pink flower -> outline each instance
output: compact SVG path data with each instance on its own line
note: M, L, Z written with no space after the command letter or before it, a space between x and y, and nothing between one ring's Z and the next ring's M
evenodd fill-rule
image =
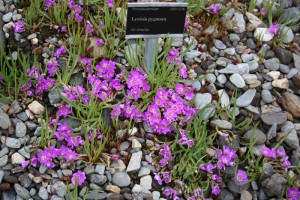
M260 12L261 12L262 15L266 15L268 12L269 11L265 8L261 8Z
M221 191L220 187L217 185L213 185L215 184L211 183L212 193L214 195L219 195Z
M65 154L65 156L64 156L67 162L69 161L76 160L77 160L77 153L76 152L69 149L68 149Z
M29 161L22 161L21 166L23 167L21 168L25 168L29 165Z
M97 40L97 45L101 47L104 43L102 39L100 38L98 39Z
M236 176L236 182L242 184L240 183L244 183L248 181L247 173L246 172L242 170L238 170Z
M23 32L23 28L24 24L20 21L17 21L19 22L14 23L14 30L16 33L20 33Z
M210 13L215 15L218 14L218 13L220 9L220 5L216 4L212 4L212 5L208 7L208 10Z
M277 35L279 31L280 27L280 25L278 24L271 24L269 30L269 32L275 35Z
M86 179L85 173L81 171L76 171L78 172L74 173L71 180L73 184L76 184L77 182L78 186L81 186L84 182Z
M289 200L298 200L300 196L299 188L288 188L287 191L287 196Z
M67 117L70 113L71 115L71 107L69 106L61 106L58 110L58 116L66 118L64 117Z

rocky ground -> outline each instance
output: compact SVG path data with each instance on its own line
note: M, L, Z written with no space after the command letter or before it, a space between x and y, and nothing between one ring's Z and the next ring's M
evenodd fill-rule
M292 167L282 171L276 166L267 162L263 163L258 177L246 184L240 185L229 179L221 189L221 193L211 198L224 200L239 199L282 199L281 193L288 187L300 187L299 180L300 152L299 142L300 134L300 45L299 26L284 29L283 44L279 47L275 47L272 39L274 35L270 34L260 18L249 12L242 13L238 9L230 8L222 15L220 20L226 29L221 37L217 37L221 31L217 26L204 26L194 21L188 26L183 39L175 39L171 46L183 50L192 45L182 60L187 68L190 79L204 78L194 81L192 85L195 94L194 105L197 109L204 109L203 119L209 119L207 126L210 131L218 129L234 135L230 141L224 140L218 135L220 146L228 146L242 157L248 149L248 142L255 138L252 151L255 156L262 156L261 148L265 147L274 148L284 137L284 141L279 148L284 150ZM41 165L22 167L22 163L31 159L34 154L38 155L44 148L36 145L36 141L43 134L39 117L46 110L56 112L57 106L62 100L56 89L44 93L41 99L34 99L29 104L18 99L9 104L0 100L0 134L1 138L0 157L0 191L2 200L25 199L45 199L57 200L70 197L66 190L73 190L74 186L70 181L73 174L80 170L86 174L85 184L79 188L77 199L167 199L153 174L158 173L158 168L152 160L155 156L152 149L160 145L157 139L148 136L155 133L147 123L140 123L129 131L130 135L124 139L125 130L118 130L117 135L121 142L116 141L117 145L106 151L110 161L104 165L96 164L88 165L82 160L67 162L61 157L55 160L56 168L52 168ZM60 34L44 37L43 30L17 33L12 30L15 22L25 17L22 8L17 8L14 0L0 0L0 45L13 52L11 59L16 60L18 56L18 49L30 57L35 53L40 64L50 59L54 50L60 46ZM300 21L299 3L287 0L281 14L282 23L295 18L295 25ZM70 82L82 84L85 78L82 71L72 75ZM128 66L123 49L114 58L114 62ZM81 124L71 117L60 120L76 130ZM237 129L238 124L251 119L254 120L246 130ZM224 174L229 177L234 177L236 167L226 167ZM57 140L50 140L51 145L57 148L62 147ZM104 113L104 117L110 126L111 122L109 113ZM235 121L226 114L226 110L235 116ZM266 4L258 2L257 10ZM204 38L214 38L210 43ZM113 159L112 155L122 155ZM258 45L258 36L262 43ZM294 178L294 185L289 182ZM64 60L59 60L62 66Z

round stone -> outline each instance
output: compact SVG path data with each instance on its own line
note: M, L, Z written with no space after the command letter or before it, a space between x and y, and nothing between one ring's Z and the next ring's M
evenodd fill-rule
M246 86L245 83L245 82L241 75L236 73L230 76L230 81L238 88L242 88Z
M112 182L113 184L118 186L120 187L124 187L129 186L131 181L130 178L126 172L122 171L121 172L117 172L113 175Z

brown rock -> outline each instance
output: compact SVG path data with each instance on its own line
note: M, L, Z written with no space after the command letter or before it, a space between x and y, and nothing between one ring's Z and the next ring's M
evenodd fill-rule
M193 26L189 26L188 31L189 29L189 35L190 35L196 38L201 34L201 30L198 28Z
M300 89L300 75L298 74L297 74L293 76L292 79L295 86L299 89Z
M243 190L241 193L241 198L239 199L244 200L252 200L252 196L247 190Z
M286 111L285 112L285 113L287 117L288 121L293 121L293 116L291 115L292 114Z
M97 46L97 40L100 38L96 37L89 37L88 40L88 44L89 44L87 48L87 54L91 56L94 56L96 58L102 57L104 53L104 45L101 46L101 48L98 44Z
M282 105L285 110L292 114L293 117L299 118L300 116L300 97L294 94L287 92L286 92L282 95L281 99Z
M32 52L34 54L36 54L41 55L43 51L43 48L41 47L37 47L33 49Z
M117 186L111 185L107 185L106 188L107 191L115 193L120 194L121 189Z

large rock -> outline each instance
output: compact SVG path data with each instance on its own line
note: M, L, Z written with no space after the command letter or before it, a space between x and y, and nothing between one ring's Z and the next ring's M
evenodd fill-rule
M256 93L256 89L250 89L248 90L242 95L237 99L236 103L238 107L245 107L251 104L252 100L253 100Z
M235 33L242 33L246 31L246 23L244 19L244 15L240 13L236 12L235 11L234 16L232 20L233 29Z
M255 140L255 145L260 145L265 143L267 138L266 137L266 136L261 130L257 129L250 129L252 130L248 130L245 134L244 137L247 142L249 142L252 136L253 138L254 142ZM253 137L252 135L253 133Z
M260 40L266 42L271 41L273 39L274 35L269 32L269 28L261 28L259 27L255 29L254 36L257 40Z
M4 129L8 129L12 125L8 115L0 110L0 128Z
M275 54L276 56L280 61L281 63L286 65L290 63L291 62L293 57L292 53L288 50L284 48L278 47L280 48L276 48L275 50Z
M265 187L266 194L269 196L273 196L275 195L279 197L282 193L287 183L287 181L282 175L278 174L274 174L269 178L265 179L262 183L262 186Z
M257 17L253 14L249 12L246 12L246 17L247 15L248 21L254 26L252 27L257 28L261 23L262 25L262 21Z
M287 92L286 92L282 95L281 100L281 102L284 109L293 115L293 117L299 118L300 116L300 97L294 94Z
M196 93L195 102L195 107L199 109L201 109L210 104L212 100L212 95L209 93L198 93L197 95Z
M131 181L130 182L130 178L126 172L122 171L123 172L117 172L113 175L112 182L113 184L118 186L120 187L124 187L129 186Z
M38 115L44 112L44 108L45 109L43 105L42 105L38 102L36 101L34 101L28 105L29 110L33 113L37 115Z
M285 138L285 143L289 145L290 147L294 149L298 149L299 147L299 139L293 123L289 121L286 122L286 123L282 125L281 129L281 132L285 133L284 134L284 135L288 135L286 139Z
M280 125L286 122L287 121L287 117L285 113L283 112L267 112L269 113L265 113L261 115L261 118L264 123L268 125L273 125L275 123L278 125Z
M281 23L283 24L287 22L291 23L291 25L294 25L299 21L300 17L299 12L299 8L297 7L293 7L291 8L285 9L282 14L280 18L281 19Z
M142 151L140 151L133 153L131 156L131 158L128 165L126 170L128 173L133 172L133 173L138 171L141 167Z

